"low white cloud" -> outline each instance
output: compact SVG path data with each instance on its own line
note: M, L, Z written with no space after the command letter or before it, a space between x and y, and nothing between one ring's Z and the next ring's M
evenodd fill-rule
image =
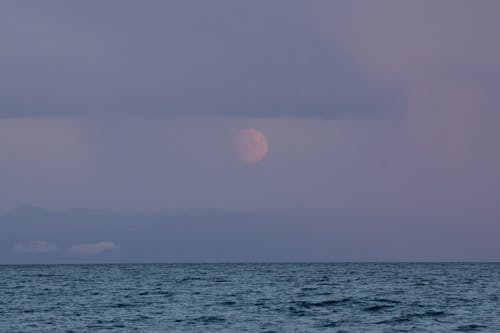
M34 252L39 253L43 253L54 252L58 250L58 247L55 245L43 240L38 240L34 241L21 243L17 243L13 246L13 250L16 252L27 253Z
M70 253L76 254L93 255L102 253L108 251L118 251L119 247L114 243L110 241L102 241L97 243L77 244L70 247L68 251Z

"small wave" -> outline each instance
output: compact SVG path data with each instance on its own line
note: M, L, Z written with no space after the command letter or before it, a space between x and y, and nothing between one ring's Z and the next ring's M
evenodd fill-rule
M415 319L421 318L432 317L439 317L448 315L448 314L442 311L426 311L428 312L420 313L409 314L405 315L396 317L378 322L375 324L394 324L411 321Z
M47 277L52 278L61 277L61 275L57 275L48 273L46 274L41 273L38 273L34 274L24 274L20 277L29 277L27 278L33 277L38 278L43 277ZM84 281L85 280L80 280L82 281ZM79 280L81 279L77 279Z
M455 331L463 332L467 332L476 331L480 329L485 328L485 326L476 324L469 324L467 325L463 325L458 327Z
M174 295L174 293L169 291L163 290L159 290L155 292L156 294L170 297Z
M352 298L342 298L344 299L334 300L328 300L317 302L301 301L293 302L297 305L301 307L307 308L314 307L327 307L341 305L352 302Z
M219 316L215 316L209 315L211 316L202 316L195 319L195 321L200 321L204 323L219 323L224 322L227 320L224 318Z
M377 299L373 299L373 301L378 302L383 302L388 303L399 304L402 302L400 301L394 300L382 298L375 298Z
M142 315L139 315L139 316L135 318L129 319L131 322L144 322L142 321L153 319L152 317L144 315L140 314Z
M177 282L182 283L194 281L198 281L203 279L199 277L187 277L177 280Z
M375 323L378 324L397 324L405 322L411 321L411 317L409 316L398 316L400 317L395 317L390 319L377 322Z
M128 303L119 303L111 305L111 308L125 308L132 307L135 305Z
M442 311L434 311L430 310L432 311L428 311L421 315L423 317L427 317L427 316L431 317L444 316L449 315L446 312Z
M227 279L223 278L215 278L210 280L211 282L220 283L224 283L231 282Z
M305 311L298 309L294 307L289 307L288 310L290 311L292 315L302 317L307 315L307 313Z
M392 305L388 305L382 304L380 305L376 305L370 306L366 308L362 309L364 310L362 311L373 312L395 307Z
M300 291L310 291L317 290L317 288L315 287L304 287L300 289L302 290Z
M339 327L337 326L341 325L341 321L335 321L327 320L322 324L318 327L324 328L328 328Z

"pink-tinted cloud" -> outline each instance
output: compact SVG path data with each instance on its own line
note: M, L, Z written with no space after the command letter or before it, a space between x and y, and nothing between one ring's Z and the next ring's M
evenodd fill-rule
M496 189L499 181L496 170L500 167L500 155L494 144L500 140L498 124L500 124L498 89L500 73L500 45L498 38L500 23L497 16L500 6L499 1L433 0L412 1L383 0L376 1L316 2L310 6L310 21L312 26L329 35L333 43L355 57L366 74L381 85L390 82L399 86L405 101L398 120L383 126L394 131L377 133L370 145L376 152L375 156L386 164L383 169L377 167L372 156L359 163L370 163L370 174L378 174L367 179L366 188L376 188L378 193L394 186L395 203L406 197L410 202L424 201L438 204L459 202L468 205L490 205L499 195ZM380 185L372 178L385 179ZM388 139L393 143L381 145Z
M383 0L379 1L318 2L311 4L311 23L332 37L332 42L352 52L363 61L364 67L379 77L389 78L418 77L440 69L444 66L454 66L466 63L486 63L493 64L498 68L498 58L500 54L500 45L497 38L497 33L500 28L500 22L497 18L497 14L500 9L500 1L490 1L444 0L438 1L429 0L413 1Z
M103 241L95 243L77 244L70 247L68 251L69 253L87 255L93 255L100 254L104 252L113 251L118 251L119 247L114 243L110 241Z

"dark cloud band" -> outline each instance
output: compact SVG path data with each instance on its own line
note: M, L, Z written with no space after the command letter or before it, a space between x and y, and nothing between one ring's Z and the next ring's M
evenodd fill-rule
M236 3L227 1L197 2L148 2L139 6L132 2L112 1L106 2L90 1L78 4L47 2L27 6L13 2L0 4L0 27L8 36L3 48L13 51L0 57L0 66L4 69L0 81L0 116L61 116L110 114L117 115L205 116L220 115L232 117L317 117L332 118L358 116L377 116L394 111L398 102L390 87L382 87L366 80L352 57L336 47L329 38L310 27L304 2L279 2L280 6L266 3Z

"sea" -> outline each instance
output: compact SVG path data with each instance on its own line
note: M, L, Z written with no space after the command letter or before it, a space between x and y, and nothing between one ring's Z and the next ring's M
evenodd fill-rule
M0 265L0 332L246 332L500 332L500 264L492 263L361 263L207 264L121 264L97 265Z

